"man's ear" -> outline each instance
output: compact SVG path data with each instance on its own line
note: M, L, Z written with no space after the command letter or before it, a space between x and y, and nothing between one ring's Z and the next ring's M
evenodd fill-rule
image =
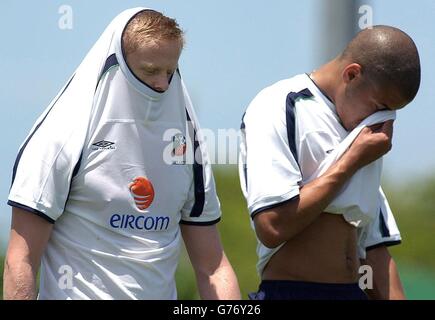
M350 82L360 78L362 69L361 65L360 65L356 63L353 63L346 66L343 71L342 76L344 83L349 84Z

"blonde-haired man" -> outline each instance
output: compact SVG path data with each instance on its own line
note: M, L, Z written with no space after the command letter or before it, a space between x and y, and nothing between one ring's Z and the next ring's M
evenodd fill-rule
M182 239L185 244L196 274L200 296L204 299L239 299L240 294L235 274L224 253L216 226L221 214L212 173L202 141L197 135L199 128L189 97L178 70L178 62L183 44L183 34L175 21L158 12L142 8L124 11L110 24L63 89L36 123L18 153L8 202L13 208L11 232L4 273L4 295L6 299L33 299L37 297L36 275L42 263L39 299L175 299L177 295L174 277Z

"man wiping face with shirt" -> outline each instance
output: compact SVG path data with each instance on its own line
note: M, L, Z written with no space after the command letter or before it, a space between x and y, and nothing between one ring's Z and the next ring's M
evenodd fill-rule
M261 91L248 107L242 121L243 138L241 142L239 168L241 186L246 197L252 225L258 238L258 271L262 280L258 292L251 295L251 299L367 299L367 294L374 299L403 299L404 295L396 267L386 247L401 242L401 237L388 203L380 186L381 159L391 148L395 111L402 108L414 99L420 86L420 61L416 46L411 38L401 30L387 26L377 26L359 33L339 56L310 74L303 74L277 83ZM370 265L373 271L374 288L365 293L358 284L360 262Z

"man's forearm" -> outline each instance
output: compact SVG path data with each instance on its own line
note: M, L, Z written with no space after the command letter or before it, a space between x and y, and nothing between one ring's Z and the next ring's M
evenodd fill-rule
M216 225L206 226L182 225L180 226L184 242L195 272L199 293L201 298L206 300L223 299L240 299L240 292L238 282L234 271L223 250L218 231Z
M30 264L26 263L14 264L10 264L6 259L5 265L4 276L3 295L5 300L31 300L36 299L36 277Z
M298 207L296 211L296 215L299 219L303 228L307 226L325 210L348 180L349 180L355 171L348 163L348 162L344 159L333 166L323 175L319 178L309 183L300 190L300 198ZM309 223L304 223L304 217L306 217Z
M4 278L4 295L5 299L36 299L36 277L41 261L41 257L51 233L53 225L40 217L19 208L13 207L11 230L5 263Z
M362 263L369 265L373 271L373 289L367 291L367 293L371 299L378 300L404 300L406 298L397 267L394 260L389 253L387 247L383 246L368 251L366 260Z
M231 266L226 258L225 259L222 264L215 272L211 274L201 273L197 274L198 289L201 299L206 300L237 300L241 299L239 285L235 274Z
M301 188L299 198L295 200L278 207L270 209L259 214L255 219L257 229L257 233L264 244L270 247L275 247L297 235L313 222L325 209L329 205L340 190L355 172L357 168L353 166L349 159L345 156L334 165L324 174ZM267 216L262 214L267 212Z
M389 268L390 272L390 285L389 296L389 300L405 300L406 298L405 292L401 282L398 270L395 262L394 259L391 259Z

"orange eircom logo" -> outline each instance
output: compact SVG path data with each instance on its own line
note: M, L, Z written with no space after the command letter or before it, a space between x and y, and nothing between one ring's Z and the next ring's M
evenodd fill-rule
M153 186L151 182L147 178L143 177L138 177L133 180L133 182L129 184L130 193L134 199L136 206L139 210L144 210L148 208L151 204L153 200L155 195Z

